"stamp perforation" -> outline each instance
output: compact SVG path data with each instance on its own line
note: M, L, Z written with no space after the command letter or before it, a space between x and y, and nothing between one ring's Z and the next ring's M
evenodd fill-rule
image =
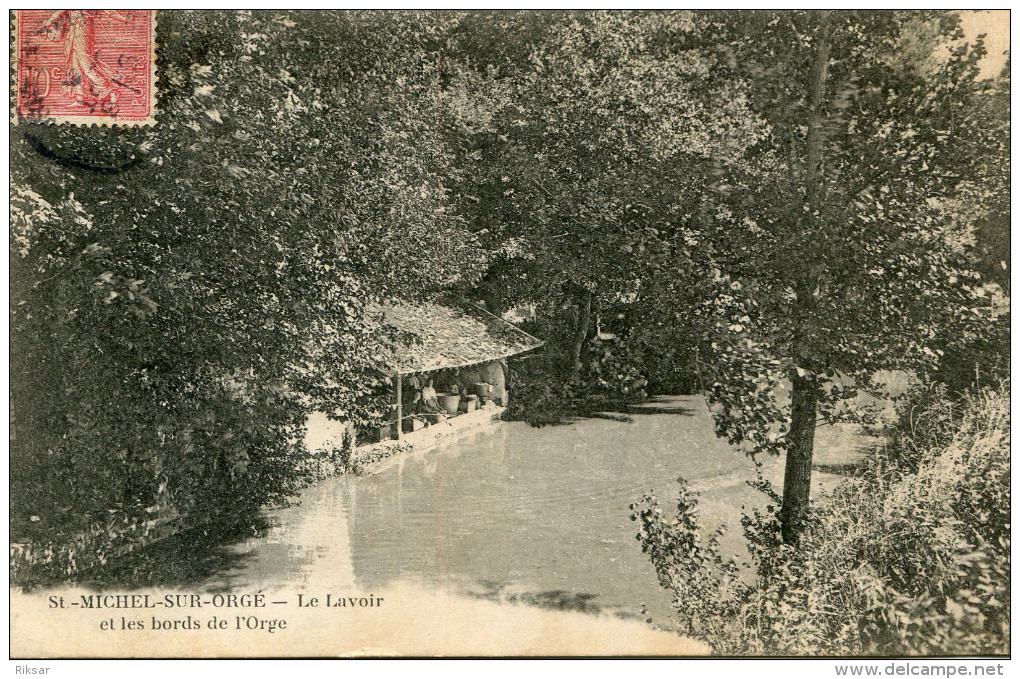
M107 73L107 67L92 53L75 52L77 45L64 46L69 71L78 77L68 75L62 84L62 89L74 89L78 109L84 107L85 111L68 110L66 102L63 106L51 102L50 107L41 98L37 103L39 110L25 110L24 94L31 85L25 82L25 74L22 67L25 61L27 47L25 41L25 13L31 10L14 10L11 15L13 52L11 62L11 122L15 125L27 124L126 127L150 126L155 124L158 111L157 10L133 10L127 14L132 19L143 15L147 21L144 29L146 69L144 112L125 114L117 110L114 98L120 90L131 87ZM59 17L68 24L59 30L71 32L70 23L76 21L75 29L94 20L96 16L84 13L99 10L65 10L65 12L82 12L75 16ZM97 80L106 87L100 91L96 101L89 102L80 97L79 91L92 87ZM105 50L115 52L116 45L105 44ZM64 38L65 42L80 36L80 32L70 38ZM48 74L46 94L50 93ZM38 87L34 87L35 95L39 96ZM61 15L60 11L52 13L54 17ZM90 24L86 27L94 31L94 27ZM105 11L118 16L117 12ZM111 110L102 110L108 105Z

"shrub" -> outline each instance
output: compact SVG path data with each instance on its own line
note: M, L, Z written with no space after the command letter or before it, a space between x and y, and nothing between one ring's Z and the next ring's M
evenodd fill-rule
M645 367L643 358L638 347L627 338L618 338L611 340L595 340L590 343L589 353L590 359L587 368L581 375L588 393L598 393L615 400L626 402L646 399L648 395L648 382L643 373Z
M870 655L942 654L977 655L1009 652L1009 468L1009 383L996 390L986 390L950 407L943 389L934 388L909 400L888 450L875 454L858 473L815 504L806 530L797 548L782 544L777 515L778 497L761 481L774 504L743 519L751 557L752 582L746 585L734 584L735 565L699 543L695 500L682 488L676 519L664 518L653 497L638 502L634 518L641 521L640 539L664 585L674 593L674 604L684 631L710 643L720 653Z
M950 394L957 396L975 388L996 387L1008 377L1010 360L1010 323L1008 314L995 319L981 318L957 338L947 343L932 380L945 384Z
M561 372L550 366L545 356L522 362L516 362L511 365L510 382L512 389L509 405L504 414L504 420L522 420L535 427L561 423L573 415L576 391L576 387Z
M717 530L706 542L702 542L696 495L687 488L685 480L681 478L676 517L673 521L665 520L657 498L652 494L645 495L641 501L631 505L632 519L641 523L638 538L656 569L661 585L673 593L673 606L677 613L681 631L689 636L716 641L728 638L733 631L733 620L738 613L741 600L746 597L747 587L739 581L737 564L723 558L719 545L722 529Z

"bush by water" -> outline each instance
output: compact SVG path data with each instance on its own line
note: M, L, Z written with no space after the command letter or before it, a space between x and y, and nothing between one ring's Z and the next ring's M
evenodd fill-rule
M696 496L682 486L675 517L667 517L655 496L647 496L631 507L640 526L638 537L655 567L662 585L670 591L682 632L705 641L722 654L931 655L980 655L1009 653L1010 467L1009 383L951 402L941 386L915 390L900 408L900 420L886 450L878 452L853 476L812 506L810 525L796 548L782 543L777 516L779 500L766 483L758 481L774 503L742 520L751 555L753 578L742 577L741 567L721 555L717 539L702 540Z

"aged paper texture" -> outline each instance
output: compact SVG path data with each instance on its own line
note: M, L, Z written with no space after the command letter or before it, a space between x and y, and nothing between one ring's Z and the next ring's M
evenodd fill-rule
M10 656L27 669L53 659L503 657L567 656L860 658L999 657L1010 654L1009 317L1009 12L944 10L634 11L161 11L146 10L18 10L11 13L10 228Z

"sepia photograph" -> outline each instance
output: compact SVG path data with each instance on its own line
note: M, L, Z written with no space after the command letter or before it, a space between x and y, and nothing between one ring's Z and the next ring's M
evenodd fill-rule
M825 658L835 663L881 659L875 674L919 674L917 660L979 660L970 674L1000 674L1010 655L1010 12L1006 10L9 10L9 492L10 660L13 674L44 674L59 659L476 658Z

